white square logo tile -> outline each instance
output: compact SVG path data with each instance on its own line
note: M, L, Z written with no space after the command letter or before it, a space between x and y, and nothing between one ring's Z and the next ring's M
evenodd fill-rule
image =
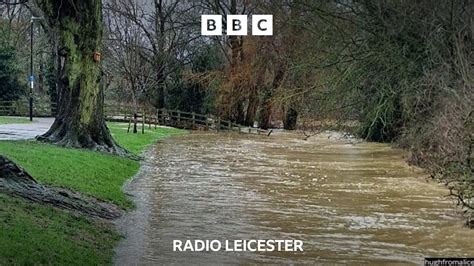
M269 36L273 35L273 15L253 15L252 18L252 35L257 36Z
M248 29L247 16L245 15L227 15L227 25L226 30L227 30L226 34L230 36L242 36L247 35Z
M217 36L222 35L222 16L220 15L201 15L201 35L210 36Z

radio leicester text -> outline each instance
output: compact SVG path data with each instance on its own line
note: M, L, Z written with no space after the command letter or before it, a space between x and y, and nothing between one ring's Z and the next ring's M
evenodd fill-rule
M173 240L173 251L177 251L181 252L185 251L198 252L207 252L211 251L215 252L219 251L242 252L248 251L251 252L271 252L275 251L294 252L303 252L303 242L300 240L229 240L222 242L219 240L187 240L183 241L179 240Z

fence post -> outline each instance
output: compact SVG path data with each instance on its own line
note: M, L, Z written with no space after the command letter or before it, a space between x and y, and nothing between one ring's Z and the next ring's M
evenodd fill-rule
M132 115L130 115L129 120L129 122L127 132L128 134L130 131L132 119Z
M165 115L166 109L162 108L164 109L161 109L161 115L162 121L162 125L166 125Z
M194 130L195 127L195 112L192 112L192 124Z
M155 127L155 131L157 129L157 125L159 122L159 112L158 108L156 112Z
M133 115L134 119L133 131L134 135L136 133L138 133L137 125L138 121L138 116L137 111L135 108Z
M144 134L144 129L145 125L146 115L144 108L142 111L142 134Z
M177 110L178 123L182 122L181 121L181 111L179 110Z
M149 114L150 116L148 120L148 128L151 129L152 120L153 118L152 114Z
M219 131L220 130L220 126L221 122L220 117L217 118L217 123L216 130Z

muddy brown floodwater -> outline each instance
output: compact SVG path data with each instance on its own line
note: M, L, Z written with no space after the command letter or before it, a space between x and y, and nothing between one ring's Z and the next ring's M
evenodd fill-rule
M117 222L118 226L126 237L116 249L115 264L120 265L192 264L253 263L303 264L308 263L373 263L396 262L421 264L425 256L474 257L474 231L463 227L461 218L456 213L444 187L426 181L425 176L406 165L403 152L378 143L359 143L338 137L338 134L324 134L304 141L294 134L279 132L269 137L232 134L212 134L196 133L164 140L148 151L141 173L126 187L127 192L133 195L138 208ZM174 239L180 240L297 239L304 241L304 252L172 252Z

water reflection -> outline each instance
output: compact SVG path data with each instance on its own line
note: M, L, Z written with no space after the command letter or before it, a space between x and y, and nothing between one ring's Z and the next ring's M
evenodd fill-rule
M426 182L422 175L409 168L404 162L403 153L380 143L357 143L327 135L321 135L304 141L289 133L277 133L268 138L243 135L194 134L165 140L149 152L142 172L126 189L134 195L138 209L118 222L118 227L128 236L117 249L116 264L192 263L196 264L269 262L274 263L356 263L407 262L420 263L425 256L473 256L474 232L462 227L444 188L435 184ZM219 239L299 239L304 241L304 252L235 253L223 252L212 253L172 252L173 239Z

